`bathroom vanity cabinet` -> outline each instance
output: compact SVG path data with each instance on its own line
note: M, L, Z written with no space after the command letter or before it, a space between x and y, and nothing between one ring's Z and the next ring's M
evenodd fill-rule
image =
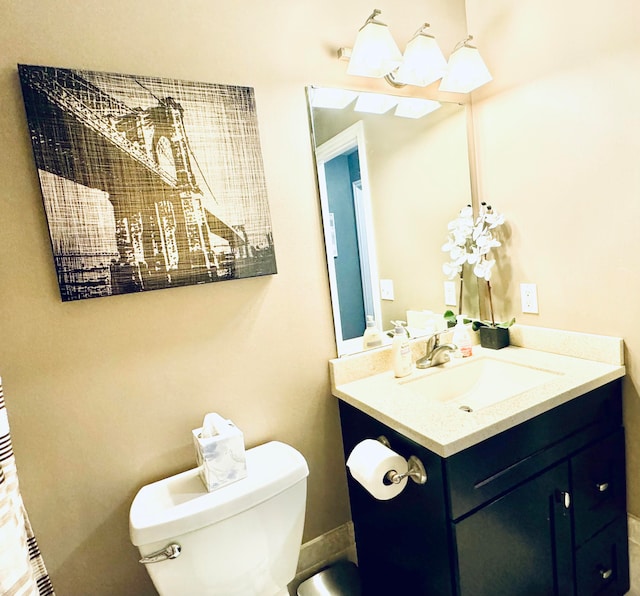
M623 595L629 590L628 547L625 488L624 432L622 427L621 380L617 379L503 432L445 458L438 455L349 404L339 401L345 456L363 439L385 436L392 449L406 458L416 455L425 465L429 480L422 486L410 480L400 495L388 501L376 500L347 473L359 566L365 595L392 594L451 596L547 596Z

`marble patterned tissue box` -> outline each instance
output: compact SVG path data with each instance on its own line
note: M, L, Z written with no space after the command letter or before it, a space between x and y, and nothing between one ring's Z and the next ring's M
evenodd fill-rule
M202 427L192 431L196 455L196 459L201 479L209 492L220 488L243 478L247 476L245 452L243 433L228 420L229 424L219 434L208 438L202 438Z

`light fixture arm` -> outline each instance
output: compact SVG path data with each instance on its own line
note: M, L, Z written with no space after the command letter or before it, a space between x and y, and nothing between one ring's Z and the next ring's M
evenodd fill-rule
M426 35L430 37L434 37L426 33L426 29L430 27L430 23L426 22L413 34L412 39L413 39L419 35Z
M469 42L473 39L473 35L468 35L465 39L461 41L455 46L453 51L452 52L452 53L456 51L462 47L468 47L473 49L477 49L476 46L470 44Z
M376 17L381 14L382 11L378 9L374 9L370 16L368 17L363 26L361 29L365 27L366 25L371 24L383 25L386 26L386 24L376 20Z
M401 83L395 80L395 78L393 72L389 73L384 76L384 80L390 85L395 88L402 88L406 86L408 84L404 83Z

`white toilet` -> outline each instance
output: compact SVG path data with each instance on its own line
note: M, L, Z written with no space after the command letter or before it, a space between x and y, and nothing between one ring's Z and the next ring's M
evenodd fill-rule
M196 468L143 487L136 496L130 509L130 535L132 543L138 547L150 576L160 596L278 596L287 594L287 585L295 576L301 542L305 512L308 466L303 456L289 445L273 441L246 451L247 477L212 492L206 491ZM146 563L145 558L157 561Z

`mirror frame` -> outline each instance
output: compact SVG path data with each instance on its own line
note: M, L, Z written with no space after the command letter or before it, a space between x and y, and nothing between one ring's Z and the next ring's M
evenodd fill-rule
M318 135L315 126L312 99L312 90L320 86L306 86L306 93L316 179L322 214L322 221L329 278L334 327L338 357L363 351L362 335L346 341L342 336L342 324L339 309L339 301L337 281L331 262L335 240L331 230L326 181L324 174L324 163L353 147L359 146L364 150L359 150L358 155L362 176L362 183L370 197L369 167L367 163L364 126L362 121L358 121L337 134L320 145L316 145ZM475 214L478 208L477 191L477 174L472 107L470 96L461 97L457 94L443 94L447 97L436 97L438 101L457 104L464 107L464 113L466 133L466 147L469 182L469 197ZM466 293L465 302L468 306L462 311L473 310L472 316L483 316L483 302L477 288L466 282L465 287L472 290ZM374 283L374 315L379 325L382 320L381 315L380 287L379 283ZM379 279L375 246L369 250L373 255L373 263L370 268L375 274L375 278ZM342 134L349 130L352 138L348 141L348 134L342 139ZM443 232L443 243L446 236L446 228ZM356 93L366 91L353 88ZM458 212L454 212L451 217L452 220ZM372 218L371 209L367 217ZM397 95L403 94L402 89ZM318 151L322 148L321 152L318 157Z

